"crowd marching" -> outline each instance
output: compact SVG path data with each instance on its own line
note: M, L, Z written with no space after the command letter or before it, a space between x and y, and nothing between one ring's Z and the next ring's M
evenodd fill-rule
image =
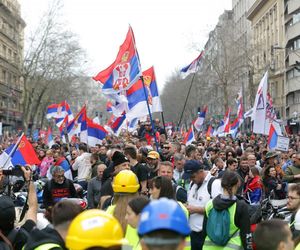
M156 121L156 131L160 134L157 148L151 135L145 136L148 131L149 122L140 123L137 135L126 133L121 136L108 136L98 146L89 147L78 138L67 144L62 143L59 139L49 148L40 137L36 142L29 139L40 163L29 166L20 166L24 182L6 170L0 170L0 249L153 249L264 249L294 249L300 241L300 173L300 140L298 136L290 136L290 146L288 152L271 151L267 149L266 137L241 135L234 139L230 136L221 138L200 136L186 147L180 133L175 131L167 138L164 128ZM26 212L25 217L20 223L16 213L18 205ZM12 139L3 141L1 151L5 150L16 140ZM25 190L27 195L25 201L20 201L19 190Z

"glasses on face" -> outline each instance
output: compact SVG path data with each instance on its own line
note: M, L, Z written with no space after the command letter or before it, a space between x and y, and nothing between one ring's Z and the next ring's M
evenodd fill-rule
M300 197L287 196L287 199L292 200L300 199Z
M170 147L168 146L164 146L163 149L170 149Z

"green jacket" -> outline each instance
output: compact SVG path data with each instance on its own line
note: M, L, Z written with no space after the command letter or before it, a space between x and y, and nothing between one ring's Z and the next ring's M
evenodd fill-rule
M291 183L300 183L300 178L295 179L294 176L295 175L300 174L300 168L293 166L288 166L286 170L284 175L283 180L288 182Z

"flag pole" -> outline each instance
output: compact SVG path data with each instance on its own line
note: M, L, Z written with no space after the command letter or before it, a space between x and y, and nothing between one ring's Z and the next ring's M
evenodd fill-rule
M5 162L2 167L1 165L0 168L0 169L4 168L14 152L15 152L20 143L21 140L24 134L24 133L23 131L20 137L19 137L16 143L10 153L9 153Z
M196 73L196 71L193 75L190 85L185 101L182 112L181 111L181 115L179 121L177 125L177 126L178 131L181 124L183 116L187 103L189 95L190 95L191 89L193 85L194 80Z
M157 152L159 149L159 147L157 139L155 133L153 120L150 108L148 101L148 97L147 95L144 81L143 76L140 76L141 81L142 81L145 97L147 105L147 107L151 123L152 131L155 141Z
M166 137L167 140L168 138L168 134L166 129L164 117L163 112L162 110L161 114L163 125Z

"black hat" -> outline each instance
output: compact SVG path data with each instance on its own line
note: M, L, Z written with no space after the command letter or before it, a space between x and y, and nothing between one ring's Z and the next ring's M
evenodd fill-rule
M125 162L129 162L129 160L124 154L119 151L115 151L112 157L113 165L114 167L121 164Z
M16 215L15 212L15 206L11 198L7 196L0 196L0 229L4 230L7 228L2 228L2 226L5 226L11 224L13 225Z
M199 161L195 160L189 160L185 162L184 166L184 170L183 179L189 179L194 172L195 174L198 170L202 170L204 169L203 165L201 165Z

